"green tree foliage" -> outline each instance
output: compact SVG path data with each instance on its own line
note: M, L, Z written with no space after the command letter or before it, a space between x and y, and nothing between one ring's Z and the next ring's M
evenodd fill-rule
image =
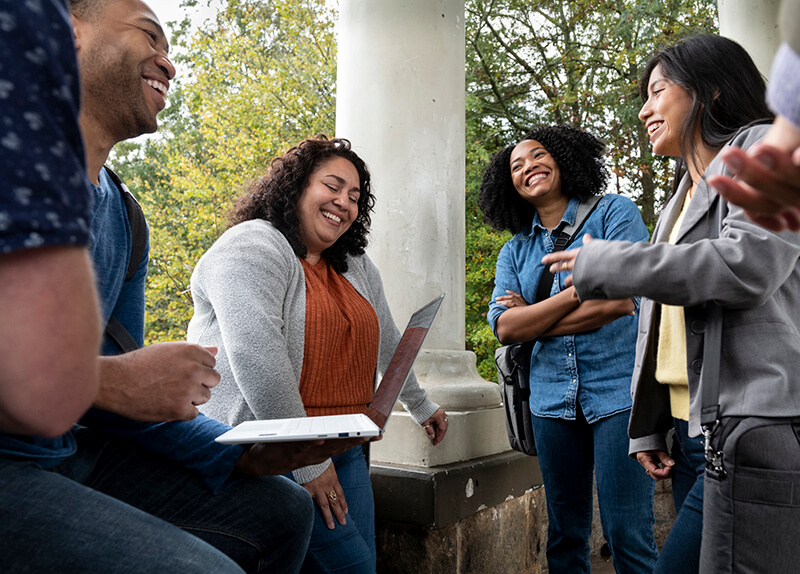
M173 30L172 39L179 76L170 92L170 107L161 114L159 136L144 143L121 144L116 151L114 164L138 195L151 227L151 262L148 280L146 328L148 342L183 339L192 308L188 287L193 265L226 228L226 214L247 183L267 171L269 160L302 139L318 133L332 134L335 122L335 96L336 49L333 29L335 17L322 0L229 0L219 14L190 35L188 21Z
M646 223L652 226L668 185L669 161L652 156L648 137L637 115L641 102L638 95L638 80L641 66L657 48L692 33L717 31L716 1L712 0L466 0L467 105L467 347L476 352L481 375L494 381L493 349L498 345L485 323L485 314L491 290L497 252L507 238L483 225L475 203L483 168L492 154L522 137L534 125L559 123L573 125L595 134L608 145L607 161L612 174L612 189L636 200Z

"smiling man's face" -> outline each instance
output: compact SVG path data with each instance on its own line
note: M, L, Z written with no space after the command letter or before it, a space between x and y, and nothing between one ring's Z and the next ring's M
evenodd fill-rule
M82 91L82 110L92 122L117 142L157 130L157 114L164 109L170 80L175 76L175 70L167 55L169 47L164 31L157 17L150 7L140 0L111 0L93 17L87 20L74 17Z

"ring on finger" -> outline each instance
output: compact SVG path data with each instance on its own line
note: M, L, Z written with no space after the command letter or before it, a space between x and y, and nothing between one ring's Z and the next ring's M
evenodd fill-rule
M327 496L332 503L337 501L338 498L336 492L332 490L327 495Z

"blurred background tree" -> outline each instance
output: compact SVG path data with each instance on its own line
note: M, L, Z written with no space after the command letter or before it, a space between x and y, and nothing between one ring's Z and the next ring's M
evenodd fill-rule
M170 38L180 74L170 91L169 106L161 115L158 136L117 145L111 162L142 203L151 228L151 262L147 298L147 342L182 339L193 309L187 288L194 263L226 228L226 213L249 181L265 172L270 159L304 138L322 132L332 137L335 125L336 5L330 0L226 0L216 17L193 29L188 18L172 27ZM639 108L638 77L642 64L658 47L694 32L717 31L716 0L466 0L466 337L466 347L477 354L479 372L490 381L497 378L492 356L498 344L484 319L492 289L497 252L509 237L485 226L476 202L483 171L491 156L538 124L566 123L593 132L608 145L608 164L612 174L612 190L635 199L646 223L652 225L668 188L668 161L652 156L647 136L636 116ZM183 0L188 13L200 0Z

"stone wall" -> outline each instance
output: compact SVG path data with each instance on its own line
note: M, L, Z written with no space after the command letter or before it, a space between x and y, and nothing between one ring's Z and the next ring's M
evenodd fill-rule
M378 574L493 574L542 573L547 572L545 553L547 533L547 518L544 489L540 486L534 486L518 496L511 496L505 501L477 511L454 522L436 527L403 523L379 516L377 522ZM668 480L657 485L654 505L656 517L655 533L658 546L662 546L674 519L671 486ZM604 543L595 496L595 507L592 538L590 542L593 562L600 561Z

